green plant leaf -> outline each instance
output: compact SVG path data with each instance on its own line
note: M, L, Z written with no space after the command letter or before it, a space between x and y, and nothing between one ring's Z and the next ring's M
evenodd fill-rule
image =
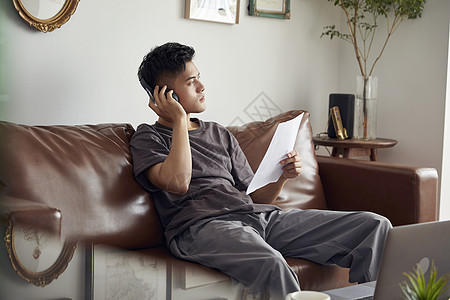
M418 282L420 279L413 273L404 273L404 275L408 278L410 282L412 287L412 292L413 290L414 294L418 295L419 289Z
M416 294L409 286L405 281L402 286L401 284L400 286L403 293L406 298L406 300L419 300Z
M335 27L326 29L320 37L327 36L331 39L337 37L353 44L353 49L362 77L370 76L373 72L375 66L384 52L386 46L392 35L397 29L400 23L406 19L415 19L421 17L426 0L327 0L336 6L342 9L346 16L348 27L342 32ZM377 17L383 17L387 19L388 29L381 41L382 46L378 48L374 46L380 43L374 43L377 26ZM370 56L375 50L375 59L368 60ZM392 23L390 18L393 18Z
M431 268L429 280L426 289L426 295L427 299L435 299L430 297L435 293L436 283L437 271L433 261Z
M429 278L427 283L423 272L418 264L412 272L403 274L409 279L409 285L406 281L400 286L406 300L437 300L442 293L448 289L446 286L450 279L450 274L447 274L437 279L437 275L438 271L433 261L431 266Z

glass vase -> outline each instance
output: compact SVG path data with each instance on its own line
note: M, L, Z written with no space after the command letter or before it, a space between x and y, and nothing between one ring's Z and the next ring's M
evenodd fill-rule
M353 137L356 139L367 140L376 139L377 113L377 98L378 80L376 76L371 76L367 78L361 76L357 76L357 89L355 102L354 121L354 128Z

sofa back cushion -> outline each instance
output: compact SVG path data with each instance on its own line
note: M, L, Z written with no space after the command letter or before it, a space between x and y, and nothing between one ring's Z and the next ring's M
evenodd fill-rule
M241 126L231 126L227 128L235 135L253 170L255 173L263 158L279 123L287 121L292 119L303 113L303 117L299 129L294 147L303 159L303 169L302 174L298 177L288 181L274 204L285 210L289 210L295 208L305 209L310 208L325 209L326 207L322 185L318 172L318 165L315 154L314 147L312 140L312 131L309 118L310 116L308 112L300 110L296 110L283 113L276 116L265 121L254 122Z
M60 210L62 217L62 235L66 238L89 240L121 247L135 248L162 245L161 227L153 203L148 195L135 181L132 170L132 159L129 148L129 140L134 131L130 124L109 124L78 126L29 126L0 122L0 129L2 162L1 160L0 181L1 194L43 203Z

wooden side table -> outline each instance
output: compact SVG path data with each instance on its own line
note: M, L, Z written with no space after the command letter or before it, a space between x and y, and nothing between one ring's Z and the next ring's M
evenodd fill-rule
M353 139L339 140L335 138L331 138L327 137L313 137L313 141L315 145L320 146L326 146L333 147L331 156L339 157L341 154L343 158L348 158L358 156L369 156L371 161L377 161L378 157L377 148L387 148L395 146L398 142L396 140L383 138L378 138L371 140L361 140Z

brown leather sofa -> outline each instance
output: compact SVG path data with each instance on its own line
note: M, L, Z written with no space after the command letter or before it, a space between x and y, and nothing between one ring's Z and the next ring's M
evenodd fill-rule
M145 254L162 256L173 262L178 260L172 257L166 249L161 226L151 198L136 182L133 175L133 164L128 143L135 130L128 124L109 124L74 126L30 126L0 122L1 154L0 186L1 190L1 215L4 220L15 220L58 233L64 238L88 243L101 244L133 250L142 249ZM262 159L278 123L304 113L295 147L303 158L304 170L301 176L288 182L275 203L284 209L300 208L305 209L366 210L379 213L389 218L394 225L399 225L436 220L437 209L437 172L433 169L328 157L316 157L313 143L308 111L289 111L263 122L254 122L238 127L229 128L237 138L254 171ZM298 276L303 290L325 290L348 285L348 270L335 266L322 266L300 259L286 258Z

